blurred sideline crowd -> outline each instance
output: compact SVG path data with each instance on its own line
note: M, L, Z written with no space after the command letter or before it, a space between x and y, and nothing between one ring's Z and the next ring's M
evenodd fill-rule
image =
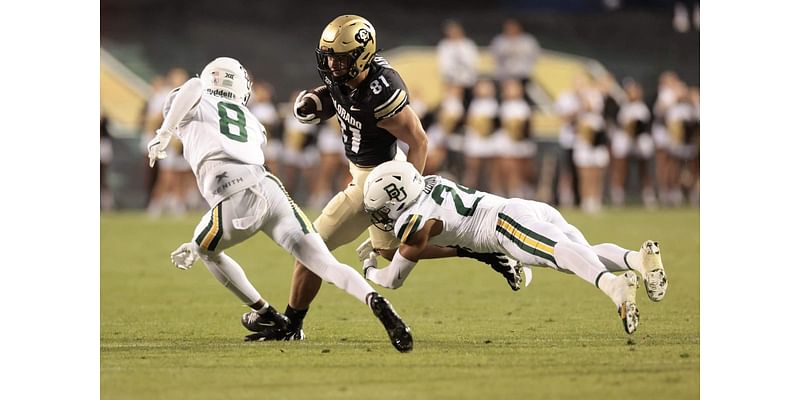
M538 41L515 20L509 18L488 46L495 62L495 71L486 77L478 72L478 47L456 20L443 23L443 36L436 48L444 88L443 100L433 108L421 101L420 88L409 87L410 106L418 115L429 138L428 158L424 174L440 174L470 187L509 197L519 197L548 202L563 208L578 207L588 213L597 213L605 206L620 207L633 204L654 207L699 206L699 104L699 87L689 87L674 71L663 71L656 88L644 88L630 77L618 81L612 76L575 76L572 88L556 95L551 108L561 118L557 144L538 139L532 116L539 106L533 99L537 86L529 77L541 52ZM281 178L288 192L303 206L318 210L350 180L338 121L334 117L317 125L303 125L294 119L291 108L298 91L283 99L276 99L272 85L252 70L252 95L247 106L268 130L268 141L264 149L268 169ZM150 194L147 210L152 217L207 209L189 166L182 156L180 141L171 141L169 156L149 172ZM152 79L152 94L142 112L141 162L146 163L146 145L163 120L162 107L169 91L188 80L187 71L173 67L166 75ZM114 201L104 176L113 156L105 118L101 115L101 209L113 209ZM549 143L555 151L541 151Z

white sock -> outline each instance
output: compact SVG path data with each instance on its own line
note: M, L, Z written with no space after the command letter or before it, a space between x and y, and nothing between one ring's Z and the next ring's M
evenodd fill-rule
M569 270L594 286L599 275L604 272L608 272L598 257L591 248L583 245L567 241L561 241L556 244L554 248L554 256L559 267Z
M644 273L642 265L641 257L638 251L629 250L612 243L602 243L591 247L608 270L614 272L622 272L630 270L634 270L642 274Z
M614 282L617 276L609 272L607 273L603 273L597 278L597 282L596 286L608 296L609 296L614 303L617 304L617 299L614 298Z
M231 258L222 252L215 254L201 253L200 257L203 261L207 268L218 281L229 290L235 294L244 304L248 305L256 303L261 297L257 290L248 280L242 267ZM265 308L270 304L265 302Z
M292 249L293 255L311 271L327 282L333 283L337 287L345 291L363 303L367 304L367 295L375 291L367 282L356 270L341 263L331 254L327 247L318 234L307 234L302 237Z

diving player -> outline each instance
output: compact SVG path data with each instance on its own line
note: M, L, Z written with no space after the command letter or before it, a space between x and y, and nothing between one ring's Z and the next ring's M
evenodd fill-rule
M635 270L643 276L648 297L654 301L663 300L667 287L667 280L661 260L658 243L650 240L644 242L639 252L627 250L615 244L607 243L591 246L577 228L569 224L557 210L545 203L515 198L509 199L465 187L438 176L423 177L406 161L390 161L375 168L367 177L364 192L364 205L377 228L393 232L402 244L387 268L376 269L377 257L373 254L365 257L364 272L368 279L385 287L394 288L400 287L413 269L425 248L431 245L463 247L478 253L500 252L524 266L543 266L574 274L597 287L611 299L617 307L627 333L633 333L638 326L639 313L635 297L638 280ZM616 276L610 272L625 271L622 275Z

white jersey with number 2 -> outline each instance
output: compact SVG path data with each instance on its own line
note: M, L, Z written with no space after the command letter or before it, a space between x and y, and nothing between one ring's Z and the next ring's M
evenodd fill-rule
M422 193L415 203L401 213L394 226L394 233L403 244L429 219L436 219L443 223L443 231L438 235L430 238L429 244L442 246L457 245L481 253L503 251L495 233L499 209L508 200L495 195L462 186L439 176L426 176L425 185Z

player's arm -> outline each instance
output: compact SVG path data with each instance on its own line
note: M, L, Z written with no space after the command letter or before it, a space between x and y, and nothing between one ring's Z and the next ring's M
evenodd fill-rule
M174 90L171 96L171 101L168 100L164 107L164 119L160 128L156 130L156 136L147 144L150 167L153 167L156 160L166 158L166 149L172 136L180 123L192 109L196 107L200 100L202 95L202 85L199 78L191 78L180 87Z
M424 169L427 156L427 137L420 121L415 112L409 106L405 106L403 109L390 117L379 121L377 125L381 128L385 129L398 139L408 144L409 148L407 156L407 161L414 165L417 170L421 173Z
M387 288L394 289L401 287L406 279L409 275L427 248L430 237L435 236L442 231L442 222L432 219L427 221L416 231L401 239L401 244L398 250L395 254L389 266L381 269L376 269L377 257L373 255L372 264L365 265L365 275L367 279L380 285Z

